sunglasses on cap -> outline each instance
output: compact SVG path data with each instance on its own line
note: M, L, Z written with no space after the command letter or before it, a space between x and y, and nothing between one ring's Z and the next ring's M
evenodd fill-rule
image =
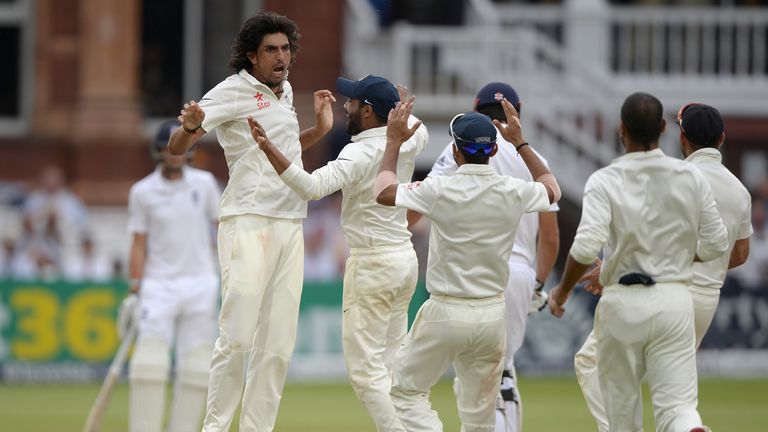
M453 127L455 121L465 114L458 114L450 121L449 128L449 134L454 141L454 145L458 148L460 142L460 149L471 155L474 155L481 152L485 155L489 155L493 150L495 139L491 142L477 142L464 140L455 134Z

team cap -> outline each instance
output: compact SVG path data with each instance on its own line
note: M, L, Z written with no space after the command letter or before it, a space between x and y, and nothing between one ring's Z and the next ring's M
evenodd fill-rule
M394 85L386 79L378 76L368 75L361 79L356 81L341 77L337 77L336 86L338 90L343 96L361 101L361 102L371 106L373 110L377 115L386 119L390 111L400 100L398 92Z

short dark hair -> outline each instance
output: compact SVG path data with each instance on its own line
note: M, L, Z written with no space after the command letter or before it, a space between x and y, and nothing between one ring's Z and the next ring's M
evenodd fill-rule
M264 36L277 33L281 33L286 35L290 44L291 56L291 65L295 62L300 46L298 42L301 36L298 32L298 28L295 22L284 16L271 12L260 12L245 21L235 40L231 48L231 55L229 61L229 65L236 73L242 69L250 70L251 66L251 62L247 57L247 53L257 51L263 40Z
M637 92L626 98L621 108L621 120L629 136L633 143L639 144L647 148L658 141L663 127L663 107L660 101L655 97L647 93Z

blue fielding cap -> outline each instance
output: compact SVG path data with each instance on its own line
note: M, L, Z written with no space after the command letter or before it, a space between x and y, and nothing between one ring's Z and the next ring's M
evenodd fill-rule
M501 100L506 98L519 112L520 110L520 100L515 90L510 85L500 82L492 82L487 84L478 91L474 101L474 109L476 110L480 107L495 104L500 104Z
M390 112L400 100L398 92L395 86L386 79L378 76L368 75L361 79L356 81L341 77L337 77L336 86L338 90L343 96L361 101L361 102L371 106L374 112L385 120Z
M483 114L475 112L469 112L457 116L451 121L450 128L451 133L457 146L471 154L475 154L481 150L485 155L490 154L497 139L497 131L490 118Z
M720 112L715 108L706 104L692 103L681 108L679 112L677 122L686 137L695 145L705 147L715 147L724 131L724 124Z

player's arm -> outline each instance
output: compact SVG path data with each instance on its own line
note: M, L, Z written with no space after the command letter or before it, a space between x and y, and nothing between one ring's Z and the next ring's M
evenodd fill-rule
M264 152L268 160L279 176L284 173L292 164L275 145L274 146L268 138L264 129L250 114L247 118L247 120L252 136L261 150Z
M583 264L577 261L569 253L561 281L558 285L550 291L549 298L549 304L551 313L559 318L563 316L565 310L563 306L567 300L573 288L579 280L589 268L591 264Z
M168 147L170 154L177 155L184 155L206 131L202 129L202 124L205 117L205 112L194 100L184 104L178 119L182 123L182 127L176 129L169 139Z
M131 293L138 293L143 275L146 259L146 239L147 237L145 233L138 233L134 232L132 239L129 256L129 271L130 289Z
M504 110L507 121L506 126L494 118L493 123L498 128L505 140L513 144L530 172L534 180L545 185L550 203L557 202L561 196L561 192L558 183L547 167L525 140L523 136L518 114L515 108L508 100L504 99L501 103Z
M394 206L396 202L397 186L397 165L400 149L403 143L413 135L422 123L419 119L411 128L408 127L407 122L413 107L414 97L411 97L407 102L398 102L395 108L391 110L388 116L387 129L387 140L384 153L374 185L374 197L379 204L390 206Z
M315 123L313 126L301 131L300 136L300 141L302 150L306 150L317 142L331 130L333 123L333 115L331 103L336 101L330 90L319 90L314 93L313 104L315 119Z
M557 219L557 212L539 212L539 223L536 258L536 279L539 284L543 284L547 279L556 261L559 250L559 229Z
M727 230L723 223L712 193L709 183L700 176L699 181L701 189L700 214L700 223L698 231L698 239L695 260L708 261L718 258L728 251L729 244L727 234Z
M735 242L733 250L731 252L729 261L728 270L739 266L745 263L749 255L750 249L750 242L749 238L743 238L745 239L740 239Z

